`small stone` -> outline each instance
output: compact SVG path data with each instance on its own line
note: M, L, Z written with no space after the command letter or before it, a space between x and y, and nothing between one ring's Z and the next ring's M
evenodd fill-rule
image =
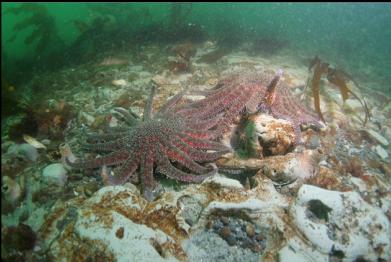
M68 176L67 175L67 171L62 164L58 163L54 164L52 164L48 166L43 169L42 174L44 181L49 184L53 184L58 186L63 187L67 181Z
M43 142L41 143L47 146L50 145L51 141L48 139L44 139L40 142Z
M230 246L232 246L236 244L236 240L234 236L230 235L231 236L227 236L229 237L225 239Z
M363 108L361 104L358 100L354 99L347 99L344 104L344 106L345 110L349 110L355 112L359 110L363 110L361 109Z
M18 152L23 155L28 159L34 162L37 160L38 156L38 152L36 148L29 144L25 143L19 145Z
M217 231L222 227L222 223L218 220L214 222L213 224L213 228L216 232Z
M122 79L115 79L117 80L113 80L112 83L112 84L116 86L120 86L122 87L127 85L128 83L126 80Z
M225 226L220 230L220 235L223 239L227 240L227 238L231 235L231 231L229 227Z
M320 141L319 136L315 135L312 135L309 140L308 143L308 147L311 149L315 149L319 147L320 145Z
M244 248L251 248L253 244L249 239L245 239L243 242L243 244L241 246Z
M23 224L19 224L19 225L6 228L2 229L2 242L4 239L4 247L8 250L13 252L18 251L25 251L33 249L37 239L36 233L32 230L30 226Z
M263 241L264 240L264 236L262 234L258 234L256 237L256 240L259 241Z
M87 183L84 188L84 192L87 197L89 197L99 189L99 186L97 182L96 181L92 181L92 182Z
M383 159L385 159L389 157L388 153L384 148L379 145L375 147L375 150L378 155Z
M95 118L92 116L84 112L80 112L79 119L82 123L87 124L89 126L90 126L95 122Z
M251 248L252 251L256 253L260 252L262 249L261 245L257 243L254 243L254 244Z
M389 144L388 140L381 135L377 132L371 129L367 131L370 136L378 142L384 146L388 146Z
M255 230L253 226L254 225L251 225L250 223L246 225L246 231L247 235L251 238L255 235Z
M224 225L228 225L229 223L229 219L226 217L221 217L221 220Z
M122 239L124 235L124 227L119 227L121 228L117 229L116 233L116 237L120 239Z
M21 196L22 192L20 185L11 178L7 176L3 176L2 179L2 191L1 189L2 195L2 199L3 199L12 203L16 202Z

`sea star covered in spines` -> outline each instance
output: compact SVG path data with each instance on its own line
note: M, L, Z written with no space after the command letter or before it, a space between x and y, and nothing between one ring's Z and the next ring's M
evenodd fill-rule
M270 114L277 118L281 118L290 121L293 125L296 138L296 143L301 143L301 134L300 125L305 124L311 124L319 128L323 126L319 117L311 110L302 105L301 101L292 94L286 84L280 80L282 73L281 69L275 74L266 72L237 74L221 80L213 90L194 91L193 94L205 95L204 99L196 101L184 106L177 110L177 114L188 117L203 119L211 123L210 119L216 119L215 132L218 137L228 130L230 125L245 112L252 113L259 111Z
M220 81L214 89L201 91L193 91L193 94L205 95L204 99L192 102L179 108L176 112L180 116L205 120L211 123L211 119L216 120L216 135L221 136L245 109L252 109L252 112L256 110L257 106L262 100L266 91L266 87L264 84L268 80L263 78L263 74L236 74Z
M321 128L324 126L320 117L312 110L303 105L299 99L291 93L288 86L283 82L279 86L275 85L273 87L269 86L265 96L265 98L259 106L261 111L265 111L269 113L276 118L278 118L290 121L292 123L295 134L296 144L301 144L301 131L300 126L310 124L317 128ZM276 74L276 76L271 83L272 85L275 80L279 81L280 76Z
M117 110L127 121L131 125L126 131L122 128L116 132L104 136L95 134L89 137L88 142L85 146L92 151L103 152L112 152L108 155L95 159L81 162L69 163L73 168L96 168L104 166L113 166L122 164L115 176L106 174L106 182L113 184L121 184L130 179L136 180L136 171L139 170L139 177L145 198L154 199L154 191L157 185L153 177L154 170L174 179L186 182L200 182L215 173L216 169L200 165L201 162L209 162L215 160L231 150L218 142L209 141L209 137L214 137L213 131L209 130L210 123L189 118L186 119L178 115L174 114L176 105L181 98L175 95L163 108L152 117L152 100L155 88L153 85L150 98L146 105L142 121L124 110ZM180 168L186 169L185 173ZM172 164L177 163L177 167Z

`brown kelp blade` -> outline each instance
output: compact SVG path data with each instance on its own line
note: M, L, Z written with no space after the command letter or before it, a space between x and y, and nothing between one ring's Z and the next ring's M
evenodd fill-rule
M351 94L359 101L363 108L365 112L365 119L363 124L366 125L367 121L370 117L370 113L366 103L364 99L360 99L358 95L354 93L351 89L348 88L346 81L347 80L344 76L343 72L339 70L330 68L328 71L327 77L328 81L332 83L338 87L341 93L343 101L344 102L348 99L349 95L349 93Z
M325 123L320 107L320 94L319 96L320 90L320 80L322 76L322 74L326 73L328 69L328 64L326 63L321 63L319 59L316 64L317 65L311 66L314 67L313 71L314 71L311 83L312 94L314 99L314 106L316 111L319 116L320 119Z

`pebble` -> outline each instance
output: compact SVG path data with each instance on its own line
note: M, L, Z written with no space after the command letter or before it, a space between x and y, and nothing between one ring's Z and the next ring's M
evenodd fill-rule
M311 149L315 149L319 147L320 145L320 140L318 136L316 135L312 135L309 140L309 141L308 147Z
M231 235L231 231L229 227L225 226L220 230L220 234L223 239L226 239Z
M228 225L229 223L229 219L226 217L221 217L221 221L222 221L224 225Z
M371 129L367 131L370 136L378 142L384 146L388 146L389 144L388 140L381 135L377 132Z
M68 176L67 175L67 171L62 164L58 163L57 163L46 166L43 170L42 173L43 179L46 183L56 185L60 187L63 187L67 181Z
M232 235L228 236L225 240L226 240L228 244L232 246L236 244L236 240L234 236Z
M113 85L118 86L122 86L122 87L127 85L128 83L126 80L122 79L115 79L117 80L113 80L112 83Z
M264 236L260 234L259 233L256 237L257 242L258 241L260 241L264 240Z
M43 142L41 143L47 146L50 145L51 141L52 140L47 139L44 139L40 142Z
M256 252L256 253L261 251L262 249L261 245L257 243L255 243L251 246L251 250L254 252Z
M38 152L36 148L31 145L27 143L23 143L18 145L16 144L9 147L7 151L7 154L14 155L21 155L28 159L29 160L35 162L38 158Z
M247 235L251 238L255 235L255 231L254 227L250 224L247 224L246 227L246 231Z
M231 246L235 246L247 249L247 248L257 253L262 251L266 247L264 235L261 232L260 228L248 221L243 220L239 218L231 217L225 217L223 216L213 221L209 221L206 226L207 229L212 229L216 233L223 239Z
M2 200L4 196L4 199L12 203L17 201L21 196L22 192L20 185L11 178L7 176L3 176L2 179Z
M388 153L384 148L379 145L375 147L375 150L378 155L383 159L385 159L389 157Z
M96 181L92 181L88 183L84 186L84 192L87 197L89 197L99 189L99 185Z

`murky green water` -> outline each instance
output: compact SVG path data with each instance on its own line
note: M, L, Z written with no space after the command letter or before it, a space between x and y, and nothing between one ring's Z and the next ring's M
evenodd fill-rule
M229 3L223 4L217 3L187 4L176 7L168 3L154 4L87 4L81 3L39 4L39 8L30 7L20 8L21 4L2 3L2 64L6 73L5 77L11 82L20 79L14 71L31 72L25 62L23 67L17 66L18 60L27 61L29 67L50 68L71 62L81 53L72 51L72 46L84 30L90 29L96 19L102 19L101 32L97 30L82 46L93 45L94 40L107 42L106 48L125 42L135 44L136 40L143 41L147 38L152 41L160 41L165 38L172 41L191 36L194 40L227 38L235 45L258 38L271 38L282 42L291 52L311 57L317 54L329 61L360 77L370 77L380 80L384 83L379 89L390 90L390 86L385 83L390 83L391 55L390 45L391 39L391 5L384 3L365 3L353 4L327 3L321 4L265 3ZM38 24L47 18L51 18L33 40L29 38ZM178 30L178 36L165 36L163 28L173 31ZM37 19L27 20L40 11L43 15ZM51 52L56 53L56 58L48 54ZM42 38L42 47L37 47ZM95 50L100 53L105 50ZM10 40L17 33L16 38Z

